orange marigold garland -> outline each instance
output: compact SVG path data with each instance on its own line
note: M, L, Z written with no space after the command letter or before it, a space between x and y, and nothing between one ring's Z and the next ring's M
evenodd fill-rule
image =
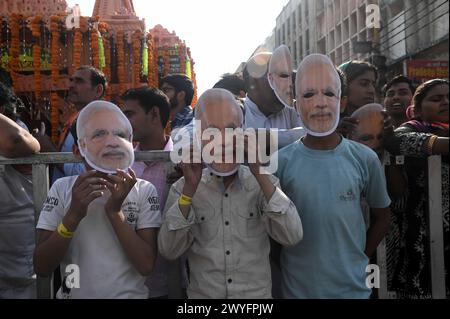
M194 70L195 61L191 58L191 63L192 77L191 79L193 83L194 89L194 95L192 100L191 105L193 108L196 106L197 102L197 89L196 74Z
M14 90L17 86L17 73L19 70L19 65L20 43L20 28L19 21L21 18L21 16L17 14L12 14L11 17L10 29L11 35L11 46L10 50L11 60L10 66L11 70L10 70L13 83Z
M50 28L52 36L51 49L51 62L52 60L51 69L52 86L51 101L51 112L50 116L51 124L51 137L53 142L57 145L59 138L58 130L59 126L59 101L58 96L56 92L58 84L59 78L59 21L60 21L58 16L52 16L50 20L51 22Z
M59 100L58 95L55 91L51 93L51 112L50 116L51 124L51 139L56 146L59 140Z
M148 33L148 40L147 38L148 48L148 61L149 59L148 66L148 85L151 87L158 87L159 85L158 65L157 64L157 49L153 38L150 33L149 35Z
M124 45L124 35L123 31L118 31L117 34L117 57L118 55L117 64L117 69L119 88L119 94L123 94L125 90L125 66Z
M133 67L133 87L139 87L140 83L141 58L141 32L142 31L138 30L133 33L132 38L132 45Z
M110 41L109 37L103 37L105 52L105 65L104 72L107 79L108 83L111 83L111 56ZM110 101L111 88L110 84L108 84L106 90L106 99Z
M42 49L40 44L41 34L40 30L41 28L41 17L37 16L32 20L31 28L32 30L32 35L35 39L33 47L33 57L34 79L34 91L36 100L39 101L41 98L42 79L41 74L41 57Z
M99 47L99 36L98 31L96 28L92 28L91 31L91 40L92 56L93 66L97 68L98 69L100 69Z

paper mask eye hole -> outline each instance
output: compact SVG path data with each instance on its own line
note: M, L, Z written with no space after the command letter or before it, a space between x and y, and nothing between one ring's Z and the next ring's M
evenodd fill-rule
M285 79L287 79L291 77L291 75L286 73L280 73L282 74L278 74L278 77Z

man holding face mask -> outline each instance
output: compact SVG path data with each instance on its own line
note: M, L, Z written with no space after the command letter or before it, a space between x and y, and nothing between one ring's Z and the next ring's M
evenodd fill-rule
M305 132L301 125L298 113L293 107L292 72L292 60L288 47L284 45L278 48L272 53L265 52L259 53L254 56L248 61L244 70L243 75L247 91L247 96L245 100L245 127L250 128L262 128L270 130L276 130L278 133L278 144L280 148L285 146L299 139Z
M213 151L214 160L210 162L203 158L208 168L202 169L202 163L182 162L184 177L172 186L166 204L165 219L158 236L158 246L162 255L169 259L174 259L186 252L190 267L190 282L187 292L189 298L271 298L271 279L269 257L269 236L283 245L293 245L302 239L302 227L300 219L293 204L279 188L278 180L271 175L261 173L259 161L249 163L249 167L240 164L238 157L243 145L247 158L256 152L256 143L250 138L239 146L234 138L228 139L224 135L228 129L235 130L242 127L242 112L231 92L221 89L212 89L205 92L200 98L196 107L195 124L200 123L201 136L210 137L214 130L218 137L208 141L194 134L194 147L202 149L202 156L207 155L206 149L212 143L216 142ZM227 161L228 155L232 156L231 161Z
M303 241L293 247L283 247L281 251L282 293L284 298L368 298L372 290L366 286L366 269L369 259L384 236L389 226L389 199L382 167L375 153L364 146L346 139L336 132L339 120L340 102L340 79L331 60L324 55L314 54L306 57L301 63L297 72L296 84L297 104L301 119L307 132L305 137L280 151L277 175L280 180L281 187L296 206L305 229L305 235ZM365 197L371 209L372 222L370 228L366 230L360 203L361 196Z
M130 168L134 160L134 153L132 143L132 128L129 121L116 105L103 101L93 101L80 112L77 121L78 150L74 153L83 157L87 172L80 175L61 178L55 182L49 192L38 222L38 242L34 256L34 265L36 273L46 277L61 263L62 286L57 296L61 298L147 298L149 292L145 286L145 277L151 273L156 257L156 230L161 224L157 191L151 183L136 178L135 174ZM79 267L79 286L72 286L65 276L68 266L74 264Z

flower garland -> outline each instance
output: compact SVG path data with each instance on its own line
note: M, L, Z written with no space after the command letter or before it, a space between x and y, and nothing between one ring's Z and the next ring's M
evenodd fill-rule
M99 33L97 29L93 28L92 28L90 32L91 32L91 40L92 56L93 66L98 69L100 69L100 65L99 46Z
M11 22L10 26L11 34L11 46L10 51L11 59L10 70L13 83L13 89L17 88L17 78L18 80L17 74L19 67L20 42L20 28L19 21L21 18L21 16L13 13L11 16Z
M133 87L139 87L140 83L141 58L141 32L142 31L138 30L133 33L132 38L132 45L133 67Z
M117 34L117 57L118 55L117 64L117 73L118 77L119 89L120 94L124 93L126 87L125 86L125 66L124 45L124 35L123 31L118 31Z
M147 42L141 40L142 53L141 51L142 58L141 73L141 74L148 77L148 64L149 60L148 47Z
M104 70L103 70L108 82L112 81L111 80L111 51L110 40L108 32L108 25L104 22L99 22L98 28L102 36L102 38L104 49L105 66ZM111 86L107 85L105 96L105 100L110 100L111 90Z
M51 138L54 144L57 145L59 140L59 100L58 95L56 91L51 92L51 99L50 103L51 107L51 112L50 116L51 124Z
M99 69L102 70L104 69L106 65L105 60L105 53L103 41L102 37L99 31L98 30L97 36L98 35L98 41L99 54L98 52L99 60Z
M32 35L35 39L33 47L33 57L34 79L34 91L36 100L39 101L41 98L42 79L41 74L41 59L42 49L40 44L41 36L41 31L40 33L41 25L41 17L36 15L32 21L31 27Z
M197 98L198 100L197 93L197 89L196 74L194 70L194 67L195 63L191 56L190 51L188 48L188 56L191 62L191 80L193 84L194 88L194 95L191 104L192 107L194 108L197 103Z
M159 79L158 75L157 56L157 51L153 37L149 33L148 35L147 41L148 47L148 61L149 59L148 66L148 85L151 87L159 87L158 79Z
M57 145L59 138L59 100L58 96L56 92L58 86L59 76L59 22L60 20L58 16L52 16L50 20L51 42L51 62L52 60L51 68L52 88L51 99L51 112L50 116L51 124L51 137L53 142Z

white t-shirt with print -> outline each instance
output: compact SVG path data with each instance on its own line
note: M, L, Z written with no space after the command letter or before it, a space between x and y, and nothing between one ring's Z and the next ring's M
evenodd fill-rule
M64 283L65 276L70 273L71 285L71 289L59 289L58 296L64 298L148 298L148 290L145 285L145 277L141 276L132 264L124 251L104 210L104 206L109 196L108 190L105 195L93 201L88 207L87 215L80 223L74 234L67 252L61 263L61 277ZM139 179L122 204L122 210L130 226L137 230L148 228L159 228L161 224L161 216L159 208L159 199L155 187L150 183L144 180ZM59 179L54 183L49 192L36 228L54 232L71 206L72 188L78 176L70 176ZM79 267L79 288L75 288L76 281L75 272L72 273L73 266L66 267L73 264Z

